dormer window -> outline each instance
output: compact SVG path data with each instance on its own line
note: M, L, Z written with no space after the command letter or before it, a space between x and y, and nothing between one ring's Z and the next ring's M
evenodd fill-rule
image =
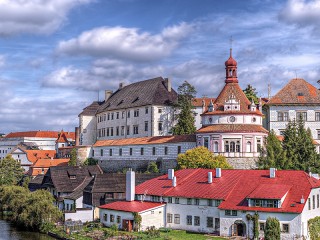
M68 178L72 179L76 179L76 175L70 175L70 177Z

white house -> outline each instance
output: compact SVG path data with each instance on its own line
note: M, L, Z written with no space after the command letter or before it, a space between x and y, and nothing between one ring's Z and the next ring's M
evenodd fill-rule
M320 215L320 181L312 176L302 171L286 170L236 170L206 169L186 169L175 172L170 169L168 175L161 176L145 182L139 185L134 189L132 184L128 184L132 190L127 192L126 202L119 202L100 206L100 218L102 223L109 226L116 222L120 228L127 228L127 221L133 221L133 212L140 213L142 217L142 225L144 229L148 226L165 227L205 233L213 233L228 237L232 236L253 237L252 221L248 221L247 216L257 213L261 238L264 235L263 231L267 217L275 217L280 221L281 233L281 239L310 239L308 232L308 220ZM127 176L129 182L134 182L133 174L129 172ZM143 215L151 216L151 220L143 217ZM119 223L114 219L120 219ZM157 218L157 224L153 220Z

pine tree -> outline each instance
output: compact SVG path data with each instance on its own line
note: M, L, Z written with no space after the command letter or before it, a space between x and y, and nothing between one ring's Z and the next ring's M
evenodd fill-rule
M177 114L177 118L178 120L177 124L173 127L173 134L176 135L191 134L195 133L196 129L195 124L194 114L192 110L193 108L192 104L192 100L195 96L196 95L196 91L194 87L186 81L182 84L182 85L178 87L178 102L177 107L179 110L179 114Z
M299 160L297 155L296 152L298 141L297 129L297 125L295 120L291 121L289 119L289 121L286 128L284 132L284 139L282 143L283 145L283 149L285 150L286 154L287 162L286 169L292 169L299 170L299 163L298 165Z
M280 224L278 219L276 218L268 217L266 221L266 226L264 231L265 239L266 240L280 240Z
M259 102L257 95L256 88L254 88L249 84L246 89L243 90L243 91L249 100L251 101L253 100L255 104L258 104Z

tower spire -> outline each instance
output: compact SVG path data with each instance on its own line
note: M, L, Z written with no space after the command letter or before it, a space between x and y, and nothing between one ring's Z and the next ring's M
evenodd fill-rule
M233 59L232 54L232 46L233 40L231 35L230 42L230 54L229 59L225 62L226 70L226 78L225 82L228 83L238 83L237 74L237 62Z

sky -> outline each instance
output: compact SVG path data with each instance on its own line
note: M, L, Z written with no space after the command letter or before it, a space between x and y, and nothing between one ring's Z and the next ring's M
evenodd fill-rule
M78 115L84 107L97 100L103 100L105 90L116 90L120 83L128 84L161 76L170 78L175 89L186 80L197 89L197 96L217 97L224 84L225 76L224 62L228 59L231 45L233 56L238 61L238 74L239 84L244 89L249 83L255 88L259 97L268 97L268 85L271 86L271 97L293 78L303 78L313 85L319 87L317 82L320 78L320 0L226 0L222 1L218 0L0 0L0 133L36 130L72 131L79 124Z

